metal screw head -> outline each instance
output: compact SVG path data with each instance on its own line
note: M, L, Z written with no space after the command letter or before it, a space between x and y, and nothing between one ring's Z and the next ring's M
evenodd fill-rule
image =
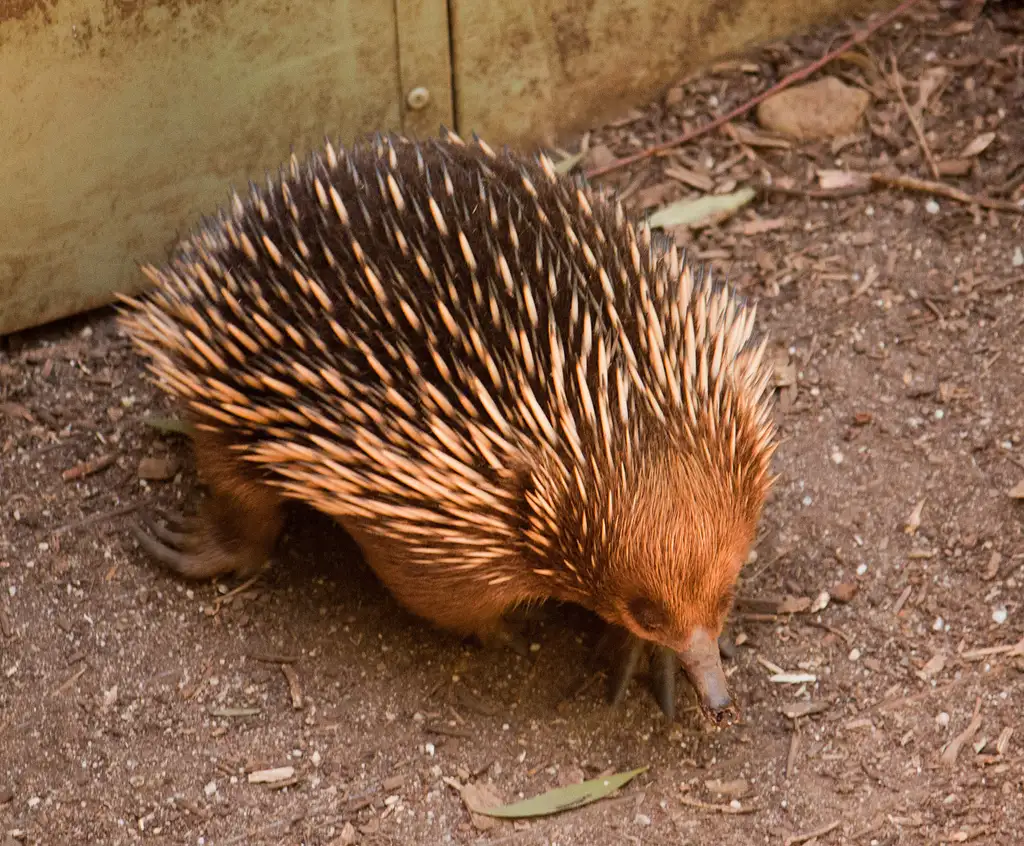
M422 86L418 86L409 91L407 98L407 104L411 110L420 110L426 107L430 100L430 93L428 89Z

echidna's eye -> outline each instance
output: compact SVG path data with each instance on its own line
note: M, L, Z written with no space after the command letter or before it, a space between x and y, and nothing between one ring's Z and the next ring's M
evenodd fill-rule
M650 632L654 632L664 627L668 622L668 614L665 608L660 603L645 597L638 597L630 601L628 605L629 612L640 627Z

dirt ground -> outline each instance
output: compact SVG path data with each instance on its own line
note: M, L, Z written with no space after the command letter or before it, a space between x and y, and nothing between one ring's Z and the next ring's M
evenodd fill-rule
M991 1L981 6L922 4L827 71L871 93L866 122L850 139L779 145L745 117L741 135L720 132L607 177L635 207L654 208L704 189L761 184L767 172L775 186L727 221L680 236L753 299L773 342L779 378L780 473L731 629L736 655L727 663L743 720L726 730L707 728L688 704L670 726L639 682L619 710L604 704L602 678L587 661L599 630L582 612L553 607L530 624L531 657L482 649L431 630L396 607L340 532L320 517L296 510L276 568L255 585L184 584L152 565L125 531L130 509L194 504L197 491L185 440L146 421L176 413L151 385L107 312L5 339L0 362L0 844L25 844L575 844L911 844L1024 842L1024 648L1011 650L1024 636L1024 504L1008 494L1024 477L1024 232L1021 216L880 185L862 191L823 188L819 171L878 171L932 179L922 145L941 166L940 182L974 195L1019 201L1024 172L1024 9ZM838 44L850 30L836 27L763 50L678 85L661 100L583 138L586 165L601 164L710 120ZM558 817L488 826L469 815L457 789L468 781L508 801L587 777L646 765L650 768L611 799ZM295 774L273 784L250 783L249 773L289 765ZM908 105L893 93L890 56L897 63ZM800 684L772 681L778 670L814 677ZM923 143L907 117L919 114Z

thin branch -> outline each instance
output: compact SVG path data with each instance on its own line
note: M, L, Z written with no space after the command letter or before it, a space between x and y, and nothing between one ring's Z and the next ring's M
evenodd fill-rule
M806 67L789 75L762 93L728 113L703 126L662 143L645 149L638 153L615 160L603 166L587 171L586 176L592 179L685 144L722 126L752 109L769 97L808 77L841 55L866 40L877 31L909 10L919 0L904 0L896 8L856 32L845 42Z

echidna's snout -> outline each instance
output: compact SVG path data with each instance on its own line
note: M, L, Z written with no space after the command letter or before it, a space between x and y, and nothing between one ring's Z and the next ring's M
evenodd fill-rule
M722 664L717 640L703 627L694 630L685 649L677 653L679 659L698 695L702 711L716 723L728 721L734 710Z

